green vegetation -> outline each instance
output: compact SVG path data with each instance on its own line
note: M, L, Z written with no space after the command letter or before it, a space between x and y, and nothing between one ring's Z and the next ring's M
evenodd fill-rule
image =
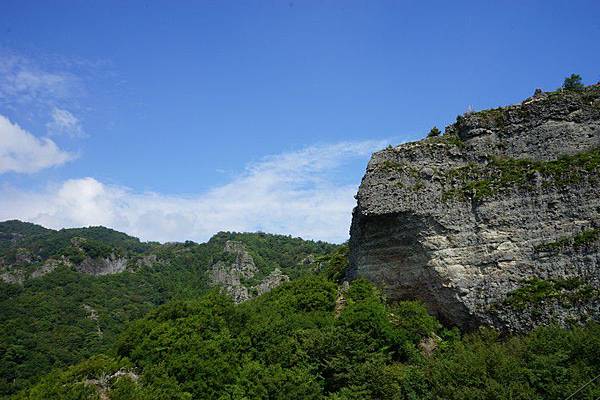
M565 79L563 83L562 88L566 90L578 91L582 91L583 90L585 86L583 85L581 76L577 74L572 74L572 75L566 78Z
M341 282L344 278L349 267L349 261L348 259L349 249L347 245L342 245L334 252L328 255L320 257L317 261L317 263L322 264L321 271L327 279L336 282Z
M440 136L428 136L425 143L438 144L444 144L461 148L462 148L466 145L459 136L453 133L446 133Z
M407 164L401 163L391 160L385 160L376 167L378 168L386 173L396 173L403 174L410 178L411 182L410 184L405 184L401 182L396 182L396 185L400 188L405 189L409 189L413 191L417 191L421 190L425 186L419 170Z
M197 244L192 242L165 244L145 243L119 232L101 227L55 231L17 221L10 221L0 224L0 232L9 238L0 251L0 265L23 269L29 272L41 266L46 260L66 258L73 263L81 262L85 257L97 258L115 254L125 256L135 271L97 277L79 273L67 265L60 266L49 274L24 281L22 285L0 282L0 396L10 394L34 382L53 368L71 365L93 355L110 349L118 335L130 321L140 318L153 308L171 301L197 298L208 290L207 269L218 260L232 261L232 255L223 251L226 240L236 240L244 243L263 277L277 267L293 279L310 273L313 265L302 263L307 257L320 258L335 251L338 246L322 242L307 241L289 236L222 232L216 235L207 243ZM17 261L21 254L27 255L31 262Z
M544 301L555 299L564 304L570 305L578 301L588 299L597 292L578 278L568 278L550 279L544 280L535 278L526 281L524 285L508 294L504 304L516 309L523 309L530 305L534 306Z
M119 256L133 256L148 252L156 243L142 243L138 239L105 227L98 227L66 229L55 231L18 221L9 221L0 223L0 233L6 237L12 236L14 241L4 241L0 247L0 255L8 265L17 262L17 254L27 254L29 259L36 261L41 261L51 258L59 258L63 256L75 263L81 262L85 257L102 258L112 255Z
M378 164L378 168L387 172L402 172L407 166L403 164L390 160L385 159L382 163Z
M444 134L441 138L443 143L444 143L455 146L461 148L465 146L464 142L463 141L458 135L454 134Z
M124 236L122 244L111 232L94 228L92 234L83 229L63 241L37 229L14 240L14 230L2 257L24 243L36 254L53 254L61 258L72 244L102 257L105 247L118 248L137 260L150 256L154 261L149 264L140 263L135 271L97 277L81 274L64 265L41 277L27 280L21 285L0 283L0 397L16 400L87 399L133 400L144 399L431 399L563 399L594 377L600 364L600 325L595 323L570 329L544 326L525 336L500 337L495 331L485 329L462 335L458 330L445 328L418 302L387 303L378 289L362 279L339 287L348 267L348 247L275 235L220 232L206 243L143 244ZM222 251L228 239L242 242L263 271L279 268L297 278L253 300L237 305L224 293L207 287L206 270L215 260L231 261L231 255ZM544 281L529 281L508 296L509 306L518 307L551 299L575 302L584 297L599 295L578 279ZM577 398L594 400L600 395L600 382L585 386ZM102 247L85 247L86 241L102 243ZM588 232L574 243L589 240ZM49 251L46 243L59 244ZM40 243L31 238L40 234Z
M150 311L146 317L129 325L107 356L97 356L75 366L53 372L31 388L18 394L14 399L98 399L100 393L113 400L153 398L174 399L526 399L564 399L596 375L600 359L600 325L594 324L569 330L552 327L539 328L526 336L502 338L495 332L485 329L461 337L457 330L447 331L415 301L386 306L377 290L365 281L354 281L346 293L347 303L338 316L335 312L336 284L314 275L288 283L256 299L237 306L228 298L213 291L193 301L176 301ZM592 383L578 394L578 398L594 400L600 395L600 384ZM426 339L435 341L435 349L427 354L419 344Z
M535 250L539 252L562 252L569 249L581 249L597 241L600 237L600 228L588 228L590 229L585 229L581 232L571 237L563 237L556 241L542 244L535 247Z
M441 132L435 125L430 131L427 136L428 138L435 137L439 137L441 134Z
M471 116L476 116L479 120L481 125L486 126L492 126L498 128L503 128L506 124L507 120L506 113L506 108L500 107L499 108L483 110L476 112L472 113ZM458 115L457 120L457 124L461 125L464 117Z
M471 163L465 166L448 171L447 175L449 182L456 186L445 192L445 198L471 198L477 201L494 196L504 190L515 188L525 190L536 188L536 179L538 175L542 180L542 187L565 187L577 184L586 179L591 180L597 180L597 173L600 168L600 148L588 152L584 152L574 155L565 155L556 160L548 161L536 161L524 159L502 158L494 157L486 164Z

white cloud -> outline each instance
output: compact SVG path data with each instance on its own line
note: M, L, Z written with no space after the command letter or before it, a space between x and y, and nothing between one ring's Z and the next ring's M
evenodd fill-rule
M15 105L32 104L36 106L45 106L52 105L57 101L71 97L79 85L79 80L73 75L63 72L50 72L38 67L31 60L3 51L0 60L0 99L3 103Z
M49 134L54 135L64 134L73 137L85 137L80 119L71 111L81 109L79 102L84 91L82 80L76 75L61 68L51 68L54 63L44 60L42 67L31 59L10 52L0 48L0 112L5 113L8 109L14 118L45 122ZM48 114L52 118L47 122Z
M79 119L70 112L66 110L54 107L51 114L52 120L45 125L50 135L57 135L64 134L73 137L81 137L85 136Z
M47 138L38 138L10 121L5 117L0 114L0 174L5 172L32 173L53 166L60 165L74 158L73 155L60 149L53 141Z
M154 193L138 193L126 188L105 184L91 178L69 180L56 187L50 187L42 192L29 192L6 186L0 188L0 219L19 218L55 228L74 226L103 225L127 232L146 240L170 241L195 240L201 242L220 230L243 231L264 231L338 242L346 241L358 182L340 185L332 176L348 163L359 159L366 160L373 150L383 147L384 142L366 141L307 147L299 151L272 156L250 165L244 172L227 184L216 187L205 193L193 196L177 196Z

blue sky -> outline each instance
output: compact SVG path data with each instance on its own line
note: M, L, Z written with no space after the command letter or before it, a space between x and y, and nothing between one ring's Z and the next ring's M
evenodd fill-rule
M204 240L218 230L261 230L340 242L346 240L354 194L371 152L386 145L422 138L433 125L443 128L469 107L481 109L519 102L538 88L557 89L565 76L576 71L589 83L600 81L600 1L417 2L413 1L144 1L111 1L0 1L0 219L19 218L55 227L104 224L150 240Z

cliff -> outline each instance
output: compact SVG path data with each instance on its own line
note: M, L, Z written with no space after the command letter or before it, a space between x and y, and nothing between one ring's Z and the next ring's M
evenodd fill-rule
M289 277L281 272L279 268L276 268L255 286L250 286L248 282L260 276L260 271L243 242L228 240L225 244L223 251L226 256L232 256L233 260L218 260L211 267L209 273L210 281L211 285L223 287L231 296L236 303L240 303L267 292L281 284L290 281Z
M462 115L439 136L386 149L373 154L359 189L351 229L349 279L362 276L378 284L392 300L415 298L423 300L432 313L449 323L468 328L481 324L489 324L508 331L525 331L536 325L554 321L565 323L600 317L600 178L600 86L596 85L578 91L539 92L517 105Z

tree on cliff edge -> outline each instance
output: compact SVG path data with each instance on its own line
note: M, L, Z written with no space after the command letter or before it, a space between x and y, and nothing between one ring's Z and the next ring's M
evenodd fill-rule
M566 90L573 90L578 91L583 89L584 87L581 76L577 74L573 74L569 77L565 78L562 88Z

